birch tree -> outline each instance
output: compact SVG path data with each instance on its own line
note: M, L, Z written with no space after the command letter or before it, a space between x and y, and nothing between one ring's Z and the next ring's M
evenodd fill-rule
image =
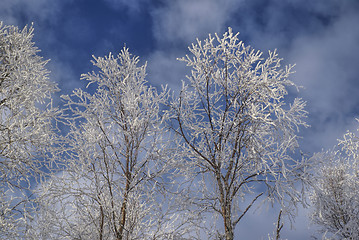
M58 114L58 110L52 107L51 102L52 94L58 90L57 86L48 79L48 72L45 67L48 61L42 59L38 54L39 50L35 46L32 40L34 28L30 27L19 28L14 26L8 26L0 22L0 239L7 239L20 238L26 229L26 224L31 217L32 206L29 201L31 194L31 184L38 180L40 176L44 174L43 170L48 166L45 154L54 143L55 136L53 131L52 122Z
M99 68L98 72L83 74L82 78L97 88L93 94L77 88L71 96L63 97L73 118L70 122L69 145L70 146L68 163L65 171L44 185L41 189L44 201L43 206L44 212L39 218L40 225L43 229L38 232L38 236L48 239L173 239L178 232L173 223L177 221L174 215L168 216L170 210L166 196L163 192L165 188L165 183L162 179L168 168L170 161L170 153L167 149L166 133L162 125L161 106L166 100L168 95L165 88L160 94L155 88L148 85L145 79L146 74L145 69L147 65L139 66L139 58L131 55L126 47L116 57L110 53L107 57L94 57L93 64Z
M284 99L288 92L287 88L296 85L288 79L293 70L291 65L283 67L276 51L269 51L268 57L264 58L262 52L257 51L238 40L238 36L229 28L223 37L210 35L203 41L198 40L188 48L191 54L178 60L185 62L192 70L183 85L178 98L174 98L169 111L172 129L182 138L181 145L183 164L181 170L193 192L189 201L203 211L209 213L215 219L219 216L225 229L223 234L219 225L214 227L218 237L230 240L234 239L234 229L258 199L267 200L272 203L276 201L282 205L283 213L290 213L294 205L301 200L301 191L295 189L295 183L304 176L306 163L291 156L298 145L296 134L301 126L307 126L303 119L306 117L305 102L296 97L291 105L286 105ZM208 219L207 223L215 221Z
M319 225L326 238L335 239L359 239L359 233L359 165L358 167L359 140L358 136L352 132L347 132L342 140L339 140L339 146L330 151L314 154L314 160L320 163L318 168L319 170L313 180L313 191L311 196L311 200L313 205L312 218L313 222Z

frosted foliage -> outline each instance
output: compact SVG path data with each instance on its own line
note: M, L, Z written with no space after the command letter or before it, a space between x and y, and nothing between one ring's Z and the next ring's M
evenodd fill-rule
M182 169L187 178L195 177L200 180L192 186L198 193L195 199L195 204L223 217L226 239L233 239L233 229L256 200L262 198L271 201L277 200L282 206L285 213L290 213L292 204L301 201L301 193L294 188L295 183L301 176L306 163L292 158L291 154L298 146L296 133L301 126L307 126L303 120L306 116L305 102L297 98L288 107L284 101L288 86L295 86L289 79L293 66L282 67L276 51L268 53L268 57L264 58L262 52L255 50L238 40L238 36L229 29L222 37L209 35L203 42L199 40L188 49L192 54L180 59L193 69L191 74L183 84L180 96L172 101L169 113L172 119L172 127L182 138L181 145L184 159Z
M339 141L340 150L336 149L323 153L318 153L313 158L320 163L319 171L314 179L314 189L311 198L313 206L313 210L312 215L313 221L321 227L322 232L326 233L325 236L330 239L359 239L359 198L358 194L359 190L358 141L358 137L355 133L349 132L345 134L343 139Z
M91 94L79 89L75 90L71 96L63 96L69 109L73 115L73 119L69 121L71 130L68 136L70 149L67 168L61 176L56 176L41 189L44 200L43 205L43 213L39 216L40 227L33 236L46 236L46 239L171 239L173 235L172 223L176 221L174 216L168 216L169 206L161 192L165 186L161 176L167 171L166 150L165 132L161 124L160 105L166 101L167 95L166 89L160 94L152 87L148 86L145 77L145 71L146 65L139 66L139 59L131 55L125 47L116 57L110 54L106 57L94 57L93 64L99 68L98 72L83 74L81 77L97 87L95 92Z
M39 160L40 154L45 152L46 148L52 144L54 139L51 122L57 114L57 110L51 107L51 94L58 90L55 84L48 80L48 71L44 68L47 62L37 55L39 51L32 42L33 28L28 26L21 30L14 26L7 26L0 22L0 239L14 239L25 227L30 209L26 196L31 195L29 191L25 194L24 190L30 189L30 174L33 182L41 172L39 168L45 168L44 163Z

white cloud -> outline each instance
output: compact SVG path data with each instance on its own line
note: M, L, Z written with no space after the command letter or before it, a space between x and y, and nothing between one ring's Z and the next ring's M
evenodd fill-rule
M148 79L152 84L157 85L163 84L164 85L168 85L172 91L173 89L177 94L180 90L181 84L181 80L185 80L186 74L188 74L189 69L184 63L177 60L178 57L182 57L183 53L173 52L156 51L149 57L148 62Z
M153 13L154 21L154 34L157 40L161 43L179 43L183 42L187 44L194 42L197 37L199 38L206 37L210 33L222 31L224 26L238 6L239 1L231 0L220 1L214 0L199 0L195 1L189 0L176 0L174 1L168 1L164 7L158 9Z
M358 71L359 51L359 29L356 27L359 21L359 16L354 13L347 13L338 18L333 24L323 31L316 34L304 36L295 40L292 45L289 55L290 62L296 62L296 72L293 76L295 82L305 87L300 93L308 102L308 109L311 115L312 129L310 129L312 137L307 136L306 141L312 139L314 145L316 145L318 151L319 145L326 148L336 144L336 139L341 136L343 132L353 124L354 116L357 114L359 102L358 95L359 88Z
M276 48L286 63L297 64L295 68L296 73L292 75L292 79L296 84L306 87L299 92L298 96L303 97L308 103L307 109L309 113L308 121L312 128L301 130L300 135L304 137L303 144L304 152L309 153L333 146L346 130L352 126L355 116L359 116L359 101L358 97L359 87L358 78L359 74L357 65L359 61L359 30L357 26L359 19L358 11L359 3L352 1L329 0L324 2L305 0L275 0L271 1L257 0L243 0L243 3L236 13L236 19L232 27L237 31L241 32L240 38L245 39L245 43L263 51Z
M157 49L148 56L148 79L153 84L167 84L170 88L178 93L182 84L181 80L186 80L186 74L189 74L190 68L186 67L185 63L178 61L177 58L182 57L188 54L186 47L197 40L196 38L202 39L207 38L209 33L217 33L221 35L228 28L227 24L233 14L238 7L241 1L229 0L222 1L212 0L176 0L172 1L167 1L165 5L153 10L152 14L154 26L153 27L153 32L156 42Z
M68 2L74 0L55 0L51 1L45 0L0 0L0 18L7 24L20 25L22 24L21 20L26 19L36 22L51 22L56 21L56 15L60 12L63 5Z

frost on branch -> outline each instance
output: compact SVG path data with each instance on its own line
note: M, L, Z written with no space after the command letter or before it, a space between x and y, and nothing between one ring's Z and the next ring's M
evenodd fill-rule
M34 183L45 172L41 171L46 168L47 162L41 161L54 143L55 136L52 127L52 121L57 115L59 111L51 107L51 95L58 90L57 86L48 79L48 72L45 67L47 62L38 55L39 50L34 46L33 37L33 27L26 27L21 30L14 26L7 26L0 22L0 239L12 239L21 236L22 232L26 229L25 225L31 217L32 206L28 198L31 194L30 182Z
M181 170L187 179L192 179L192 183L189 187L195 192L191 202L204 211L209 211L214 215L219 214L223 221L225 239L233 239L234 228L255 202L259 199L264 199L281 204L284 213L291 213L295 204L301 201L302 193L295 188L295 183L303 178L306 163L291 157L292 153L298 146L296 134L301 126L307 126L303 119L306 117L305 102L298 98L288 106L284 101L289 86L296 86L289 79L293 66L282 67L276 51L270 53L266 59L262 53L244 45L230 29L222 36L210 36L203 41L199 40L188 49L192 54L180 59L193 69L191 74L183 85L180 96L172 101L169 113L172 120L171 127L182 139L181 145L183 162ZM216 226L215 231L221 228Z
M313 208L312 216L313 222L319 225L325 236L331 239L358 239L359 237L359 168L358 163L359 138L355 133L347 132L342 140L339 140L339 148L335 148L330 151L314 154L313 159L319 163L318 171L313 180L313 191L311 197Z
M166 88L159 94L155 88L148 85L145 79L145 71L146 65L139 66L139 58L132 56L125 47L117 56L110 54L106 57L94 57L93 63L99 70L91 73L83 74L82 78L97 87L93 95L81 89L74 90L72 96L62 96L73 115L73 119L69 119L70 131L68 137L69 145L67 169L60 176L54 176L52 180L43 186L43 212L39 218L41 229L36 233L45 235L50 239L172 239L174 232L173 223L177 221L176 216L170 214L169 199L163 194L167 183L162 178L168 169L168 161L170 154L167 150L166 133L162 126L163 119L160 115L160 108L167 98Z

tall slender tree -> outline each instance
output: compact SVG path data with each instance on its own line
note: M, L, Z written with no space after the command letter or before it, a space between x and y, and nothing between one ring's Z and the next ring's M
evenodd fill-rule
M301 192L296 190L295 183L303 177L306 163L299 159L293 158L291 154L298 146L296 133L301 126L307 126L303 119L306 117L305 102L297 98L288 106L284 101L288 86L296 86L288 79L292 71L292 66L281 67L281 61L276 51L270 52L268 57L263 59L263 53L243 44L230 29L222 37L209 35L203 42L199 40L188 49L192 54L180 59L192 68L191 75L187 77L188 84L184 82L179 97L173 100L169 111L172 129L183 139L181 143L183 164L181 171L190 182L189 186L194 192L190 199L191 204L195 205L204 212L209 211L212 216L220 216L223 222L224 233L218 235L228 240L234 239L234 229L248 211L259 198L266 199L271 202L278 201L282 206L284 213L289 213L293 204L301 201ZM222 229L217 226L214 231Z
M336 239L350 239L354 240L359 238L359 198L358 194L359 190L359 164L358 160L359 152L359 136L352 132L347 132L342 140L339 141L339 145L332 150L314 155L313 160L319 163L318 170L316 174L312 180L313 184L313 191L311 195L311 200L313 205L312 218L313 222L319 225L322 232L325 233L325 238Z
M48 165L44 156L55 143L54 129L52 123L60 111L52 107L52 94L58 90L57 86L48 79L48 72L45 67L48 61L42 59L38 54L39 51L32 42L34 27L24 27L22 30L14 26L8 26L0 22L0 239L22 238L33 209L29 201L32 187L31 183L39 179L47 171L43 171Z
M170 203L163 192L166 182L162 180L170 162L166 133L162 125L161 106L167 99L168 94L165 88L160 94L155 88L148 86L146 79L146 65L139 66L139 58L131 55L126 47L115 57L111 53L106 57L94 57L93 63L100 71L81 75L84 79L97 88L93 94L80 89L74 90L72 96L63 96L72 115L69 121L70 131L68 138L70 148L68 152L67 168L62 174L54 178L42 187L44 212L39 218L42 229L39 234L48 239L114 239L118 240L129 239L172 239L178 232L173 223L177 221L174 215L168 216Z

